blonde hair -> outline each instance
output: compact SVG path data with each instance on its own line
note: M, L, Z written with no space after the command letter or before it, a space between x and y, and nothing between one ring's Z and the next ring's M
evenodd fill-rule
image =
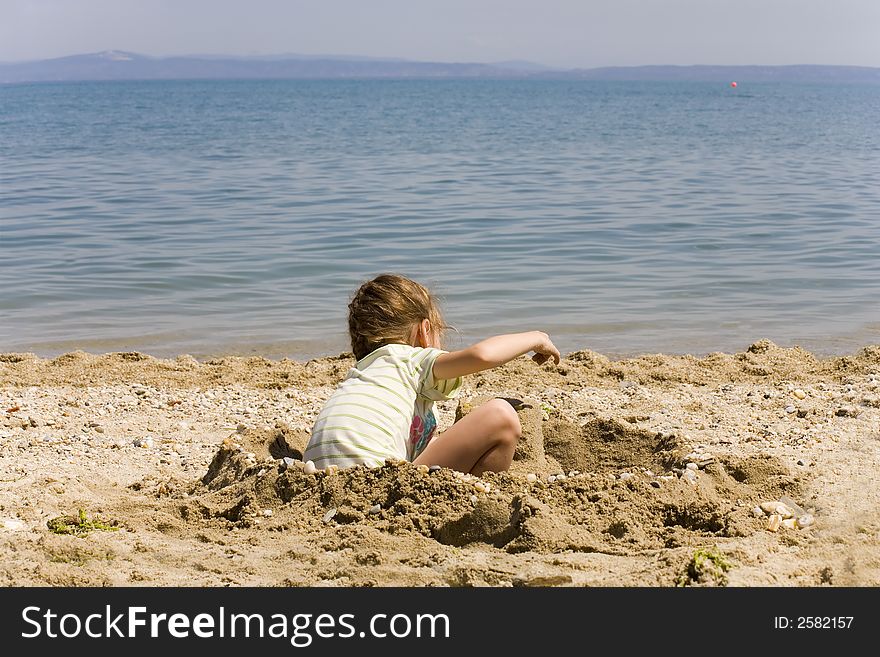
M448 328L444 323L436 299L426 287L408 278L395 274L382 274L362 284L349 304L348 324L353 354L358 361L381 346L388 344L408 344L413 327L425 319L429 320L433 330L442 331Z

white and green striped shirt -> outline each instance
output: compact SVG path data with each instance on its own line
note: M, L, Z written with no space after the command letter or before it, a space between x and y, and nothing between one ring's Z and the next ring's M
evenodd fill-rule
M304 460L312 460L319 469L334 464L342 468L356 465L381 466L386 458L412 461L425 447L435 431L436 421L433 412L434 401L452 398L461 387L461 379L435 380L433 376L434 360L445 351L433 348L418 348L403 344L389 344L375 350L356 363L325 404L313 426L311 436L304 455Z

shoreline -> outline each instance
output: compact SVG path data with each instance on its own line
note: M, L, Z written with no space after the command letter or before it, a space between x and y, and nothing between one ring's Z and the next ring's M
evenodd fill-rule
M354 360L344 355L299 361L247 357L158 359L129 351L97 355L78 351L47 360L28 354L0 354L0 580L4 585L507 586L878 586L880 577L880 345L870 345L846 356L826 358L760 340L741 353L698 357L656 354L616 360L588 350L569 353L558 367L521 358L496 369L466 377L459 399L436 404L440 430L484 396L514 396L529 402L520 412L525 433L511 471L472 480L448 470L428 474L406 463L310 475L278 458L300 456L319 408ZM79 509L117 528L79 536L53 532L48 523L61 516L76 516ZM699 551L715 551L727 567L695 574L688 567ZM799 518L774 519L760 505L793 504Z

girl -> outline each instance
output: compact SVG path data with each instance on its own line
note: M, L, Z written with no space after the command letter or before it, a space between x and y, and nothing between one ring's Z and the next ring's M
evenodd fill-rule
M532 350L534 361L540 364L552 357L558 365L561 355L546 334L538 331L494 336L453 353L440 349L441 332L446 328L433 295L422 285L399 275L383 274L361 285L349 305L349 332L356 363L328 400L314 424L304 458L313 461L319 469L334 464L342 468L362 464L379 467L387 458L408 460L416 464L438 465L476 474L488 471L504 471L510 466L521 428L517 413L508 402L497 398L479 407L437 437L433 437L436 427L432 403L455 396L461 385L462 376L499 366Z

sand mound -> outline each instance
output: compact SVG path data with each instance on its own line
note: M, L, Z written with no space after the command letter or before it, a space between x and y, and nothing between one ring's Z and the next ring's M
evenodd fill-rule
M560 553L570 551L626 554L654 549L697 544L709 537L746 536L766 529L766 518L753 514L755 505L783 494L799 497L803 482L772 456L709 462L690 479L682 474L687 471L676 438L630 428L614 421L596 418L579 427L571 419L558 416L542 419L540 409L526 402L518 407L526 432L515 470L478 478L445 469L429 472L405 462L389 462L378 468L357 467L339 471L308 474L292 459L299 459L307 435L282 426L269 430L245 430L226 439L201 480L168 497L169 513L185 523L176 530L197 533L212 526L226 529L262 527L266 531L320 531L321 527L358 526L397 536L412 533L453 547L483 543L510 552ZM472 405L464 401L458 415L466 414Z

